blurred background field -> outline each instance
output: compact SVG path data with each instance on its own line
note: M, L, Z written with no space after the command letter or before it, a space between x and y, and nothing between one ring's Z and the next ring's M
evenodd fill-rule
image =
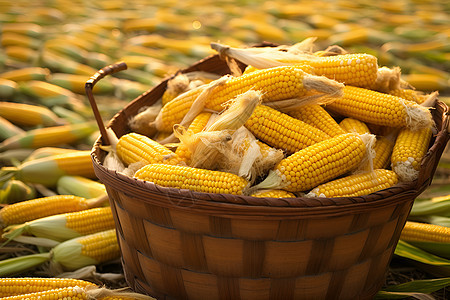
M0 0L0 101L26 103L45 107L70 124L83 123L95 120L85 95L84 84L97 70L116 62L125 61L129 68L106 78L97 84L94 92L102 116L106 122L130 101L175 72L215 52L209 47L212 41L235 47L250 46L264 41L280 44L293 44L310 37L316 37L316 50L321 50L330 45L340 45L349 52L366 52L378 57L379 66L400 67L403 79L419 90L427 93L438 91L440 100L450 105L450 2L434 0L399 0L395 1L345 0L292 1L170 0L161 1L139 0L99 0L95 1L77 0ZM397 255L393 261L386 282L386 287L415 280L450 276L450 261L432 266ZM450 151L445 151L432 184L422 197L445 196L444 202L450 202ZM93 129L89 134L66 146L79 150L89 150L99 133ZM32 187L35 197L61 193L55 188ZM121 272L119 262L98 267L99 272ZM0 192L4 205L11 202L11 189L5 184ZM21 161L18 157L9 159L1 149L1 166L7 166ZM445 299L449 292L438 286L439 292L432 294L438 299ZM20 201L32 196L21 193L14 201ZM26 124L20 126L24 131L37 128ZM124 280L116 280L115 285L124 285ZM450 217L448 210L443 217Z

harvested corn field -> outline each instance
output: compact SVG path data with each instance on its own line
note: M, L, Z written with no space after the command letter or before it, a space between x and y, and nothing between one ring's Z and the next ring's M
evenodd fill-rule
M209 1L97 1L69 0L0 1L0 297L22 300L26 297L88 299L205 299L285 299L326 298L347 299L368 296L384 299L419 297L448 298L450 282L449 256L450 190L447 106L450 102L450 6L444 1L421 0L381 1ZM368 207L380 206L360 215L362 207L344 215L338 210L362 202ZM89 92L84 84L99 70L110 65ZM330 215L312 214L319 202ZM113 126L103 132L98 119ZM401 198L407 193L410 201L394 205ZM149 191L155 198L141 199ZM96 111L88 96L95 98ZM310 217L301 219L299 210Z

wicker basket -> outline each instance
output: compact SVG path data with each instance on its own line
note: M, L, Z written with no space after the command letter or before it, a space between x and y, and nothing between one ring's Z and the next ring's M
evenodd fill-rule
M432 140L429 151L423 161L419 179L409 184L399 184L391 188L363 197L341 198L304 198L278 199L203 193L160 187L152 183L130 178L105 168L102 163L106 153L100 149L102 137L98 139L92 150L92 159L97 176L105 184L113 210L121 250L123 267L127 282L134 291L164 299L371 299L382 286L388 266L414 200L430 183L441 155L449 139L448 126L448 106L438 101L432 113L439 132ZM130 103L111 120L109 126L120 136L128 132L127 119L136 114L142 106L151 105L162 96L167 84L166 80ZM230 73L227 64L215 54L197 63L182 72L200 70L222 74ZM125 67L113 65L96 74L86 85L87 93L101 77Z

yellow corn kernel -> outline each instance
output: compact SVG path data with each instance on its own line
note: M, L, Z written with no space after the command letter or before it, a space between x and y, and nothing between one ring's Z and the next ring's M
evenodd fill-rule
M89 201L84 198L71 195L54 195L56 196L43 197L16 203L7 206L0 210L0 226L6 226L14 224L21 224L32 220L56 214L79 211L84 210L89 208Z
M236 77L233 77L224 83L215 87L205 102L205 107L214 111L220 112L224 109L223 105L229 100L252 89L262 93L261 102L269 102L306 96L312 91L335 94L340 92L342 88L341 85L325 77L320 77L305 73L301 68L303 66L283 66L278 67L263 69ZM194 102L204 89L196 88L180 95L168 103L161 109L160 116L160 123L156 124L157 129L161 131L170 131L174 124L179 124L189 110Z
M422 92L416 90L410 89L394 89L389 91L389 94L411 101L415 102L419 104L423 103L425 101L426 97Z
M315 104L310 104L302 106L299 108L288 112L289 115L306 123L319 129L327 134L332 137L345 133L345 132L339 125L323 107L319 105Z
M66 278L50 278L28 277L23 277L21 278L0 278L0 297L8 297L51 290L53 289L69 287L73 287L77 286L81 288L90 286L95 287L97 286L93 283L88 281L76 279Z
M344 86L344 96L326 105L326 107L344 116L354 118L364 122L382 126L399 127L407 127L414 130L431 126L432 120L431 114L427 108L421 106L414 102L403 99L395 96L374 91L362 88L350 86Z
M264 105L258 105L250 117L245 124L246 128L250 131L260 140L275 148L282 149L291 154L306 147L329 138L329 135L318 129L298 119L291 117L272 108Z
M56 126L64 122L54 113L46 107L21 103L9 102L0 102L0 116L1 116L15 124L19 125L28 126L36 126L40 125L47 126Z
M427 151L432 135L432 127L427 127L420 130L414 131L407 129L402 129L398 135L393 148L391 159L391 167L398 175L401 181L411 181L416 179L419 174L421 162Z
M151 182L164 187L183 189L188 189L193 191L209 193L215 193L232 194L237 195L242 194L243 190L247 187L248 183L245 179L237 175L225 172L194 168L185 166L181 166L158 164L151 164L143 167L135 173L135 177L139 179Z
M188 131L192 131L193 135L194 134L201 132L206 126L212 114L208 112L203 112L198 115L188 127ZM184 161L187 165L189 165L191 156L191 153L188 148L185 144L181 143L177 148L175 152L180 158L180 160Z
M344 118L339 124L340 127L346 132L353 132L361 135L366 133L370 133L370 130L367 125L363 122L359 120L352 118Z
M85 300L89 299L86 293L85 289L77 286L71 287L53 288L48 290L36 292L30 292L13 296L5 297L1 299L8 300L21 300L25 299L32 300L57 300L61 299L81 300Z
M54 247L52 250L53 255L52 260L60 264L65 270L72 271L88 265L95 265L115 259L120 258L120 252L115 229L108 230L88 235L75 238L62 242Z
M144 135L136 133L130 133L122 136L119 140L116 147L117 154L122 161L127 165L140 162L147 164L157 163L176 164L180 162L180 158L172 151L164 146Z
M272 198L295 198L296 196L292 193L283 190L277 189L271 189L267 190L260 190L255 192L250 195L254 197L265 198L265 197Z
M354 174L321 184L310 191L306 196L309 197L350 197L367 195L390 187L394 185L399 181L396 173L390 170L382 169L377 169L369 172Z
M382 169L388 167L394 145L393 141L383 136L379 136L381 137L377 137L374 147L375 156L373 160L373 169Z
M407 221L401 233L400 239L409 242L427 242L450 243L450 227L441 226L432 224L421 223L417 222Z
M256 187L262 189L283 189L292 192L299 192L308 190L345 173L357 167L366 154L366 147L362 139L356 133L346 133L320 142L296 152L281 161L269 174L263 182L259 183Z

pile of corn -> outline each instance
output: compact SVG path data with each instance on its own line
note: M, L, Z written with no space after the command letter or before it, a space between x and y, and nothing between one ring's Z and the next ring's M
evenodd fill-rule
M100 265L117 262L119 255L117 241L112 233L113 225L104 185L96 180L89 152L99 133L85 95L84 84L97 70L118 61L126 62L129 69L101 80L93 90L103 118L107 120L127 103L175 72L216 51L209 43L216 42L236 48L268 41L283 45L315 36L317 49L325 49L327 45L340 45L350 53L365 53L377 58L377 66L401 67L401 79L425 93L407 91L418 103L434 91L439 91L441 100L448 103L449 81L449 36L448 7L445 2L428 0L372 1L244 1L150 1L109 1L56 0L18 1L0 0L0 192L0 231L2 235L0 253L0 276L15 276L29 272L54 276L90 265ZM241 193L258 197L333 196L368 193L395 184L395 168L390 167L389 151L375 157L388 172L373 161L374 175L386 182L373 186L373 176L365 177L365 184L357 185L352 177L342 178L352 182L333 182L336 169L308 175L318 180L306 186L296 184L292 177L300 176L297 166L290 164L288 158L300 151L288 141L272 146L284 132L276 131L275 139L260 128L279 130L257 122L267 116L288 120L279 126L291 126L292 117L315 127L317 119L301 119L318 113L326 117L325 128L311 129L314 138L301 142L320 144L338 132L355 130L363 122L353 117L344 117L333 104L305 105L301 109L280 111L282 100L275 106L261 105L268 93L264 93L241 99L227 117L237 115L251 133L240 128L224 129L224 125L237 127L239 123L227 121L226 115L208 131L221 134L200 133L213 112L221 110L220 103L195 117L190 116L162 143L171 134L173 121L158 122L168 129L140 126L139 134L126 136L132 141L150 146L156 150L144 158L152 163L139 173L145 180L150 171L165 172L169 169L193 176L201 164L213 169L218 168L203 154L205 150L217 158L222 154L197 142L198 138L221 145L231 144L230 137L249 138L261 131L262 136L225 149L229 163L225 166L231 175L212 173L214 183L202 191ZM186 74L173 82L161 101L164 105L180 93L207 83L211 94L233 81L211 74ZM411 220L448 226L448 199L426 197L413 206ZM359 127L358 135L376 134L375 153L384 145L392 151L392 141L399 132L388 132L369 120L363 120L367 126ZM444 154L433 182L448 185L448 157ZM131 177L140 166L141 153L124 159L124 171ZM324 180L342 187L357 186L353 191L341 188L338 194L313 187ZM196 188L206 175L199 174L198 180L191 179L188 186L177 186L184 175L170 181L170 187ZM398 180L412 180L422 153L418 152L414 160L407 162L412 175ZM239 110L238 104L261 97L254 109ZM136 151L128 141L119 141L117 151ZM433 253L435 247L425 247L423 243L409 240L406 234L404 239ZM347 85L342 88L334 87L345 95L355 93ZM449 235L441 228L427 228L442 237ZM361 154L363 146L354 134L348 134L346 139L359 143ZM70 251L76 251L69 263L67 257L55 254ZM242 158L259 157L250 164L240 164ZM91 234L107 244L92 243ZM309 74L313 72L304 65L298 69ZM309 166L314 171L321 163L315 162ZM161 109L155 109L149 113L154 118ZM100 246L104 253L88 251ZM219 181L228 181L226 187L217 185ZM17 219L8 219L8 210L13 214ZM233 91L222 94L236 96ZM167 182L163 175L159 183ZM0 294L4 298L13 294ZM311 92L306 90L306 100Z

